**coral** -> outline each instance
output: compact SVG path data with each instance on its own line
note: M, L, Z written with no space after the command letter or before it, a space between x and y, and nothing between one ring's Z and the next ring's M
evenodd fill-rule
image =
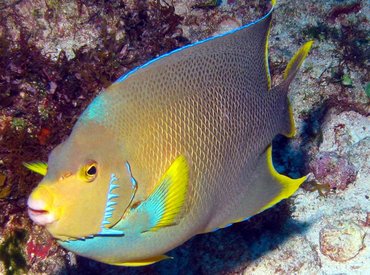
M329 257L333 260L338 262L342 262L347 261L357 256L364 247L364 241L365 233L360 226L352 222L342 222L337 225L331 225L324 228L320 231L320 249L323 254Z
M317 162L311 163L313 172L317 180L322 184L328 184L331 189L335 189L344 190L348 184L353 183L356 179L356 170L353 164L349 162L347 158L339 157L336 153L321 152L317 157Z

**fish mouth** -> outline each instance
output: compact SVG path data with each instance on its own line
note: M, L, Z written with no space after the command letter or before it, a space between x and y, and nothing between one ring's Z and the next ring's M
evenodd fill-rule
M38 209L28 208L28 214L32 221L33 220L36 224L41 225L45 225L53 223L55 220L54 215L53 215L46 210L40 209Z
M36 224L45 226L46 225L50 224L56 221L55 217L52 213L47 210L43 202L38 200L29 199L28 202L28 209L27 211L29 216Z
M30 208L28 208L28 213L33 216L37 216L46 214L50 213L46 210L41 210Z

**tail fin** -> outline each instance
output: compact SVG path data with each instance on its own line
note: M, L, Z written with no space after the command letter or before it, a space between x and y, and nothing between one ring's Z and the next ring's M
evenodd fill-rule
M312 46L313 41L308 41L299 49L291 59L288 64L284 72L284 81L279 85L275 88L281 93L284 100L284 108L280 108L283 112L282 116L283 120L282 131L281 133L288 137L294 137L296 132L295 129L295 125L291 105L286 95L288 92L289 86L292 81L296 75L308 54Z

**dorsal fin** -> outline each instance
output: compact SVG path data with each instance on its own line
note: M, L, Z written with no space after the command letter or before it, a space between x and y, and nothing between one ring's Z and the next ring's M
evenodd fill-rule
M154 67L157 69L164 63L178 62L178 60L184 60L190 56L196 57L205 53L210 54L222 54L226 52L229 54L242 55L246 55L245 69L248 70L249 77L253 82L257 81L256 86L261 87L265 86L268 90L270 86L270 79L267 53L269 28L272 15L276 0L271 1L272 7L269 12L260 18L254 21L235 29L182 47L160 56L134 69L116 80L115 84L120 83L134 75L139 76L140 72L144 72ZM266 73L262 76L259 68L265 68Z
M306 42L294 55L289 62L284 72L284 78L287 83L287 85L289 85L296 75L307 56L313 44L313 40Z

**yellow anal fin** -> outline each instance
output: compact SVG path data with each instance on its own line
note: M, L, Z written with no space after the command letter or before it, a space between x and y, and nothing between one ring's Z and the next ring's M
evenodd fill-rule
M47 173L48 166L47 163L43 162L29 162L31 163L24 162L23 165L28 169L32 171L41 175L45 176Z
M155 231L161 228L175 224L176 220L182 209L185 202L188 188L189 174L189 170L186 158L183 156L179 156L171 165L159 181L153 192L138 208L138 212L145 213L148 217L149 224L144 232L151 231Z
M165 255L161 255L159 256L158 256L150 258L137 261L128 262L118 263L107 263L109 264L119 266L129 266L127 267L143 266L150 265L160 261L168 259L172 259L173 258Z
M284 199L288 198L293 195L304 181L306 180L307 176L296 179L289 178L289 177L278 173L275 169L273 165L272 156L272 146L270 145L266 151L266 158L267 166L268 170L271 175L272 179L279 185L280 185L276 196L272 198L272 199L258 211L261 212L271 207L279 202Z

